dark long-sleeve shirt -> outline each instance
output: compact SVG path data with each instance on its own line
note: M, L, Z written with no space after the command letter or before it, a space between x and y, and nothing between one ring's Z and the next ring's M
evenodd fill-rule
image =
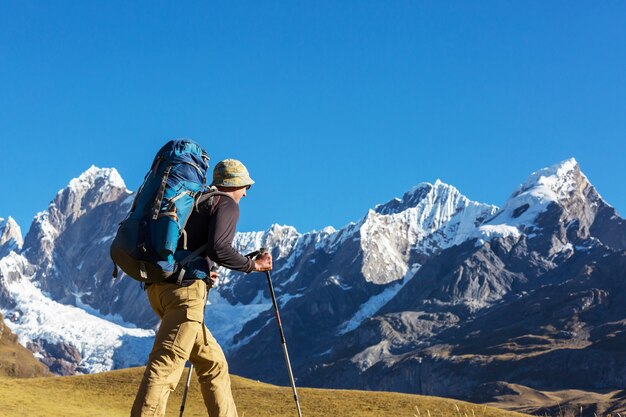
M236 232L236 227L239 217L239 206L230 196L217 195L199 205L197 213L194 209L189 218L185 229L187 236L187 249L193 251L206 243L207 247L204 255L220 265L230 269L248 273L254 270L254 261L242 255L231 246Z

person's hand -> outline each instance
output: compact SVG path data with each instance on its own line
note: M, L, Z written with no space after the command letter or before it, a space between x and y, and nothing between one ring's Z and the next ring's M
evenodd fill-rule
M214 287L218 280L219 275L218 274L216 271L210 271L209 277L210 283L210 287Z
M258 272L262 272L271 270L272 268L272 258L271 253L267 252L263 252L265 253L260 254L255 258L255 262L254 271Z

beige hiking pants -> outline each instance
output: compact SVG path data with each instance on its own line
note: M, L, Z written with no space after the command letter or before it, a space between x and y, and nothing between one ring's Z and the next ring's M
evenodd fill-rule
M226 359L218 343L204 325L203 314L206 297L208 293L206 284L202 281L197 281L190 286L186 287L165 283L149 285L146 289L151 306L162 320L156 336L154 345L149 357L144 376L132 408L131 417L164 416L169 395L176 387L181 377L187 358L193 363L199 381L202 394L209 416L214 417L238 417L231 390L231 386Z

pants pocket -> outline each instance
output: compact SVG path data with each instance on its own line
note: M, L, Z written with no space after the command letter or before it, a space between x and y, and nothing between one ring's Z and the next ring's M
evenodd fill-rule
M169 369L169 367L176 368L181 360L184 362L190 355L198 333L202 329L198 323L191 321L184 321L171 329L160 344L155 344L155 349L152 353L153 359L157 359L161 363L160 367Z
M204 310L206 290L206 285L203 281L198 281L193 284L187 287L188 295L187 319L193 321L197 322L202 323L204 318Z

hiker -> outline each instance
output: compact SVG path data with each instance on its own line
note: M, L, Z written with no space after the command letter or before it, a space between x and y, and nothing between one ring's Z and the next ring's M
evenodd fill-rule
M209 288L217 278L214 272L208 279L184 279L178 286L176 274L162 283L146 284L146 290L150 304L161 320L143 378L132 408L131 416L164 416L169 394L174 390L183 372L187 358L194 365L208 414L213 417L236 417L237 413L231 390L231 386L226 359L221 348L204 324L204 309ZM253 183L246 168L239 160L227 159L215 165L212 183L221 193L206 200L199 199L198 209L192 212L185 228L188 249L192 251L206 244L204 256L189 267L211 271L212 262L240 272L269 271L272 267L272 258L270 253L262 254L253 259L241 255L232 246L239 214L239 203Z

